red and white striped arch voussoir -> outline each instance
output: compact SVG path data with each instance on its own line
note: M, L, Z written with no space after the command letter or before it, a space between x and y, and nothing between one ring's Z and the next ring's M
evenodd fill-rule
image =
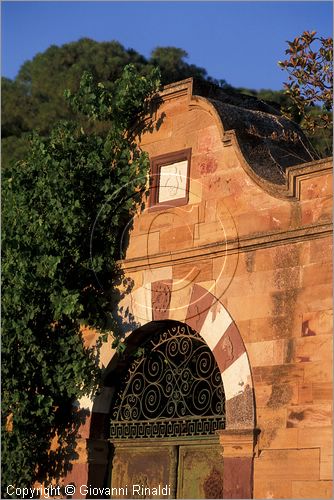
M226 416L227 428L254 428L254 408L253 387L250 367L246 349L238 329L233 320L223 305L215 296L199 285L193 284L189 295L188 303L183 306L173 302L173 280L163 280L144 285L131 293L131 299L128 303L128 311L131 315L134 325L141 326L155 320L175 320L184 322L200 334L213 353L221 373L226 399Z
M187 284L187 293L182 294L188 298L185 304L179 302L177 289L181 283L165 280L146 284L124 297L119 309L125 334L129 334L133 331L153 321L168 319L186 323L201 335L213 353L221 373L226 399L226 429L228 438L235 433L252 431L255 427L255 410L251 372L245 347L237 327L228 312L219 300L204 288L196 284ZM253 470L253 462L252 451L250 456L229 456L224 450L224 498L252 498ZM100 394L89 405L91 412L82 431L82 438L87 431L87 437L98 443L97 449L101 448L100 442L108 440L108 430L109 414L113 391L112 387L105 387ZM98 477L104 477L109 466L107 454L105 459L95 464L74 464L73 469L66 479L66 483L73 480L79 484L88 484ZM105 361L110 358L110 345L103 345L106 354Z

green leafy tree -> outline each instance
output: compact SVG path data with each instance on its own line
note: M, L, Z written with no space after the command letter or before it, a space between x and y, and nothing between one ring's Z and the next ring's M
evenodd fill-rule
M75 411L73 405L78 398L95 393L99 382L98 356L99 344L91 348L85 347L79 325L88 325L100 332L100 341L111 331L117 332L111 308L116 285L122 278L117 267L119 232L141 202L147 179L148 158L137 145L136 136L140 131L137 125L147 113L147 103L158 88L159 76L155 69L146 77L139 75L133 65L127 66L109 90L101 83L95 84L92 76L87 73L83 75L78 93L66 92L72 108L96 123L100 121L110 123L106 139L75 122L61 122L46 139L34 133L28 157L5 170L3 178L3 274L2 399L2 499L6 496L7 484L27 487L37 480L49 482L68 471L75 446L76 432L86 415L80 410ZM58 445L50 451L50 442L56 438Z
M14 162L25 157L29 147L28 132L38 130L40 134L45 135L49 134L55 122L62 119L71 120L74 116L72 108L65 103L63 97L65 89L69 89L73 92L77 90L79 81L84 71L89 71L97 81L103 82L106 88L111 88L114 81L119 78L124 67L131 62L142 76L150 73L152 66L143 71L147 64L146 59L133 50L126 50L119 42L98 42L85 38L78 41L60 46L51 46L45 52L37 54L33 59L24 63L21 67L15 80L2 79L2 167L7 168L10 162ZM102 123L90 125L91 129L97 129L101 133L107 134L108 126ZM86 118L76 114L76 120L86 124Z
M223 87L228 86L225 80L221 79L221 80L214 79L208 75L206 70L193 64L188 64L185 59L188 57L188 53L183 49L172 47L158 47L152 51L149 63L160 68L162 83L166 84L178 81L187 78L193 77L203 81L207 81Z
M132 49L125 49L118 41L104 42L97 42L86 37L75 42L65 44L59 47L54 45L48 48L45 52L37 54L33 59L24 63L21 67L15 80L2 79L2 167L7 168L9 162L23 159L28 149L28 143L27 132L37 128L42 135L46 135L50 132L53 123L61 119L73 119L73 110L64 104L63 93L65 89L69 89L73 92L77 90L80 77L84 71L89 71L97 81L102 82L107 89L112 87L112 83L119 78L124 67L128 64L133 64L140 75L147 76L155 66L160 68L162 85L193 76L201 79L212 81L204 69L186 62L187 53L181 49L170 47L161 47L154 50L148 59ZM106 134L108 127L103 123L98 123L98 133ZM82 116L76 118L84 123L86 118Z
M288 72L288 80L285 84L285 91L297 109L301 118L301 126L311 134L316 140L316 145L326 154L331 154L332 148L332 133L333 123L332 116L333 94L333 41L331 37L326 38L317 35L315 31L304 31L301 36L296 37L293 41L287 41L289 46L285 52L289 57L285 60L279 62L279 66Z

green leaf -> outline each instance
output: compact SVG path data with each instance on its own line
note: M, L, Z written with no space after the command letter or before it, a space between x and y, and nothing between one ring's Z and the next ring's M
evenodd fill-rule
M117 265L119 231L126 225L137 205L135 193L141 186L141 180L135 181L130 160L136 150L141 174L146 175L148 167L145 154L139 151L136 143L127 137L127 126L142 116L146 101L158 87L155 72L143 79L133 67L126 67L111 92L103 84L96 84L90 74L83 73L78 92L68 91L65 96L82 115L77 123L64 122L54 127L49 136L41 137L35 133L24 163L14 163L5 170L3 182L3 326L2 351L3 469L2 482L5 493L7 484L23 487L57 478L57 471L69 465L73 455L65 443L74 439L82 421L80 410L73 411L73 401L96 393L101 377L97 364L101 344L111 330L119 337L113 312L113 304L120 296L113 284L123 280ZM91 118L104 124L106 119L112 120L107 141L95 131L83 133L82 116L88 122ZM87 349L80 331L81 325L88 325L102 335L96 347ZM50 441L57 434L62 444L56 452L50 453ZM116 349L122 353L126 345L118 340ZM123 201L124 193L119 188L126 184L127 201Z

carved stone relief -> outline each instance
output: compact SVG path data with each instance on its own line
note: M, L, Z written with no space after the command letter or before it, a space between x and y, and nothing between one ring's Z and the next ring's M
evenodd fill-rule
M153 317L155 320L162 319L166 319L165 317L168 311L170 303L171 297L171 289L169 285L163 282L160 282L152 284L152 299Z

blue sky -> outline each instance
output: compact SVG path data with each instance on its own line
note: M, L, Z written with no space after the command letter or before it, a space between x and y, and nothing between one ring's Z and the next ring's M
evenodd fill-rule
M315 30L324 36L332 35L332 3L319 1L241 2L208 1L168 2L109 2L77 1L47 2L9 1L2 1L2 75L13 79L23 62L44 51L52 44L60 45L86 37L99 41L117 40L127 48L132 48L147 57L156 46L174 46L182 48L189 53L188 62L205 68L210 76L228 81L232 85L257 89L262 88L281 89L287 75L277 67L277 61L284 58L286 43L304 30Z

